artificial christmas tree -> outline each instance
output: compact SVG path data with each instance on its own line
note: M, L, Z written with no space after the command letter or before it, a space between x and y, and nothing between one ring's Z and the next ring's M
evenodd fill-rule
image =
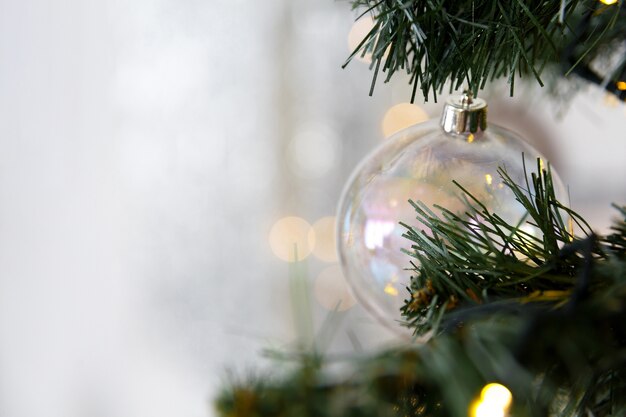
M360 299L371 302L377 314L394 325L398 316L413 335L429 337L426 343L414 341L378 354L352 360L341 373L329 372L329 361L313 352L298 352L297 369L277 378L255 378L232 382L216 400L217 411L224 416L359 416L626 416L626 207L615 206L619 215L610 234L598 236L579 214L569 209L563 188L546 161L499 129L490 130L480 106L474 111L469 93L460 105L463 129L457 132L444 111L442 133L434 122L402 132L356 172L342 205L339 234L343 240L342 257L357 293L365 287ZM401 68L410 74L413 99L419 90L425 99L435 98L447 87L451 90L467 87L474 96L493 78L507 77L513 95L515 78L531 74L542 86L549 70L569 77L574 73L623 99L626 94L626 57L621 46L626 39L626 13L622 1L426 0L352 0L354 7L364 7L376 23L351 56L371 54L375 81L385 71L388 79ZM468 156L481 144L490 144L481 157L492 156L490 161L467 165ZM404 288L392 279L402 261L411 274ZM400 304L371 301L382 294L390 283ZM406 160L401 159L413 145L418 151ZM447 147L450 132L459 141ZM410 212L418 221L403 220ZM402 244L397 244L398 230L402 230Z

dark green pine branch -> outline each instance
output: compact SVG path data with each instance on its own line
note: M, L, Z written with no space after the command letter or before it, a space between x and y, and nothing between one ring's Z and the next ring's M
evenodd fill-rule
M605 6L597 0L544 1L536 0L350 0L353 7L374 18L374 26L348 59L347 64L354 56L371 54L374 72L370 94L379 78L379 72L385 73L384 82L389 81L397 71L406 71L412 85L412 102L418 88L426 101L431 95L436 99L448 82L450 91L469 87L475 95L489 82L499 78L507 78L513 96L516 77L532 77L543 87L545 68L556 68L563 73L575 73L587 80L600 84L606 82L606 90L622 96L617 83L626 74L626 61L612 73L601 76L590 69L589 63L610 57L626 39L626 10L621 3Z
M498 171L505 186L511 189L516 199L529 215L519 224L509 224L489 209L468 191L455 182L463 193L466 204L466 213L456 213L442 207L434 206L442 212L439 216L421 202L411 202L417 214L417 219L430 233L408 227L405 236L414 243L408 254L417 260L413 265L415 274L410 287L410 296L402 310L408 325L419 335L436 330L447 311L452 311L459 305L476 305L512 299L516 302L549 301L555 303L566 301L575 287L579 270L584 260L574 252L567 250L574 240L573 224L577 224L586 236L592 235L591 229L581 216L559 202L556 198L550 170L543 170L538 159L537 172L530 175L532 184L516 185L504 168ZM606 256L598 244L594 251L594 256ZM612 237L617 247L621 243Z
M509 415L520 417L571 416L593 415L599 417L625 416L626 410L626 229L626 207L618 208L620 215L608 237L592 234L584 220L555 199L550 172L539 168L528 185L514 184L504 169L499 171L505 183L529 212L528 221L543 232L538 237L504 221L466 191L467 201L471 208L462 216L444 209L440 217L419 202L414 204L420 219L433 230L431 236L411 230L407 234L417 245L413 254L420 262L405 311L417 333L432 330L434 335L425 345L411 344L344 364L344 373L328 372L329 363L319 356L295 355L297 369L280 377L250 378L233 382L222 391L215 404L218 414L224 417L403 417L408 416L453 417L469 415L482 387L491 382L499 382L511 391L513 400ZM582 238L574 237L567 220L569 215L584 231ZM410 305L420 299L420 309Z

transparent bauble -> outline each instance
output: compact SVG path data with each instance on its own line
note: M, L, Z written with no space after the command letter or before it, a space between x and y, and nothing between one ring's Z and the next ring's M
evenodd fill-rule
M512 224L517 224L527 213L508 187L504 185L497 171L502 166L517 184L526 184L525 160L528 176L537 169L537 157L545 164L546 160L539 152L511 131L494 125L486 126L486 104L477 121L466 115L450 115L458 110L460 98L456 97L447 103L441 122L433 120L410 127L392 136L365 158L355 170L346 186L339 206L338 221L338 247L343 270L352 291L362 305L391 328L405 332L398 322L402 320L400 309L409 295L406 289L410 281L410 262L415 260L401 250L411 248L411 242L402 236L407 231L400 221L417 229L425 229L416 219L415 211L408 201L420 201L432 208L435 204L461 214L467 210L461 190L453 183L454 179L493 212ZM552 170L557 200L567 202L566 190L557 174ZM527 224L527 231L538 234L537 230ZM450 109L450 102L457 106Z

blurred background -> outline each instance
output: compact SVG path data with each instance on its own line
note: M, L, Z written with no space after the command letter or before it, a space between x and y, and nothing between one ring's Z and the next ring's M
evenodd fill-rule
M226 380L227 370L265 369L275 364L259 359L262 348L287 349L302 330L290 301L290 280L297 275L311 287L309 331L320 331L324 319L340 298L346 310L325 334L334 352L353 351L393 341L393 335L373 321L348 295L334 254L332 231L336 206L345 180L360 159L402 124L438 117L443 100L409 106L410 89L405 78L377 86L374 97L367 97L372 73L363 59L340 68L368 23L353 25L356 14L346 1L290 0L245 1L241 0L69 0L61 2L0 0L0 403L0 417L118 417L212 416L211 399ZM613 213L609 203L626 203L626 106L591 86L575 97L562 117L557 117L560 106L531 82L517 85L515 98L508 98L508 86L498 83L483 95L490 103L490 120L520 133L547 155L570 188L571 204L600 232L607 230ZM290 264L290 242L298 240L302 264Z

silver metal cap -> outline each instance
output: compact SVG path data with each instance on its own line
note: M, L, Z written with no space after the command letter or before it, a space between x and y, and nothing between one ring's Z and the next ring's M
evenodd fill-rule
M487 129L487 105L486 101L478 98L473 98L470 92L466 92L462 95L452 96L446 101L441 118L441 126L446 133L462 135L478 135Z

